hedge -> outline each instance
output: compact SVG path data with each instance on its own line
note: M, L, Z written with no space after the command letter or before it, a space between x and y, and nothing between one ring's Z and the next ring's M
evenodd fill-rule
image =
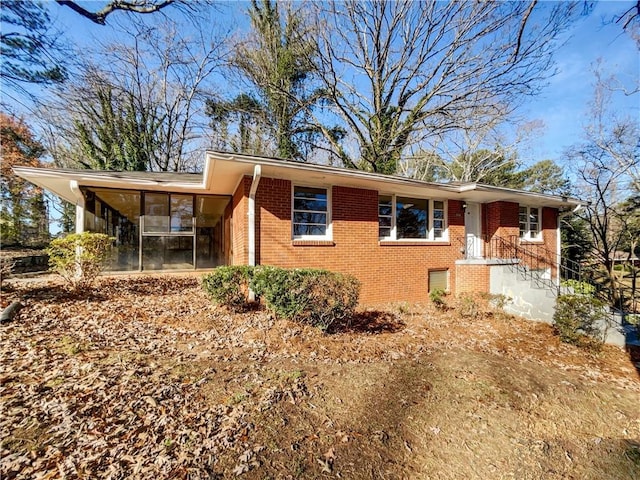
M234 311L241 311L249 305L249 287L254 292L269 310L279 317L308 324L326 331L348 324L357 306L360 292L360 283L354 276L316 269L286 269L268 266L251 267L245 266L232 266L230 267L219 267L203 278L203 286L215 303L222 305Z

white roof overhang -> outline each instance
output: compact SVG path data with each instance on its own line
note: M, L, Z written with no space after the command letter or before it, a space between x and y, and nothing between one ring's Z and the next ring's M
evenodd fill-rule
M254 156L215 152L207 152L207 163L209 164L212 193L233 192L240 178L246 175L251 176L255 165L261 165L263 178L271 178L286 179L296 183L313 186L329 186L336 185L374 190L381 193L460 200L468 202L488 203L498 201L506 201L524 204L531 206L545 206L568 210L584 203L574 198L542 194L475 183L435 183L350 169Z
M383 193L409 196L459 200L469 202L487 203L498 201L508 201L534 206L546 206L569 210L584 203L574 198L555 196L472 183L435 183L350 169L264 157L208 151L206 155L204 174L166 174L135 172L112 172L85 170L59 170L46 168L18 167L14 169L16 174L72 203L76 202L75 185L93 187L226 195L232 195L243 177L253 175L255 165L261 165L263 178L287 179L295 183L313 186L341 186L373 190Z
M143 175L136 175L142 172L116 172L85 170L72 170L26 167L15 167L14 172L19 176L38 186L47 190L72 203L76 203L77 197L74 186L80 186L118 189L156 191L165 191L185 193L206 193L202 175L184 174L190 178L183 181L171 181L155 179L152 172L146 179ZM180 174L172 174L176 178L180 178Z

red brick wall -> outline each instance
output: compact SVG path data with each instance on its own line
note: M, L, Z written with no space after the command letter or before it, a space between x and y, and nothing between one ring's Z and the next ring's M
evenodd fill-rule
M247 217L248 209L248 198L252 177L244 177L238 186L233 196L232 200L233 216L231 228L232 232L232 263L235 265L246 265L248 262L248 221Z
M371 304L395 301L409 301L424 302L428 300L428 269L449 269L449 288L455 289L455 273L454 262L459 256L459 247L453 242L441 242L437 244L386 242L378 241L378 191L332 186L332 240L328 242L313 242L292 240L291 223L291 182L287 180L262 178L256 194L257 216L257 263L288 268L303 267L323 268L354 275L362 281L361 303ZM252 179L246 176L234 196L234 216L233 220L234 242L234 263L239 264L247 259L247 202L242 200L243 193L247 197ZM448 201L449 239L464 235L462 203L457 201Z
M489 240L492 236L498 236L506 239L513 238L518 238L519 232L519 204L511 202L501 201L483 204L483 232Z
M463 202L450 200L448 204L449 241L426 244L422 242L381 242L378 238L378 191L336 186L331 187L332 223L332 241L306 241L292 240L291 221L291 184L289 180L261 178L256 197L256 264L280 266L287 268L306 267L321 268L355 275L362 282L361 303L372 304L396 301L424 302L428 300L428 271L438 269L448 269L450 291L488 291L488 266L469 265L457 270L454 261L460 258L458 237L464 237L464 221ZM233 264L246 264L248 259L247 203L252 177L244 177L233 197ZM486 235L518 236L518 204L510 202L494 202L483 206L483 230ZM555 248L555 209L544 209L543 216L544 240ZM464 278L456 279L456 270L463 273ZM553 222L553 231L548 231Z
M467 264L456 264L457 280L456 288L455 290L457 294L464 292L489 292L490 288L489 269L489 265Z

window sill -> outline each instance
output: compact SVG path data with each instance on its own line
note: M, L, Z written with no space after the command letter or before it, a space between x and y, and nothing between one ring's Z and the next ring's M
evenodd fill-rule
M449 246L452 244L446 240L440 240L436 241L430 240L379 240L379 245L382 246Z
M544 239L531 239L521 238L520 237L519 242L521 245L534 244L544 244Z
M331 240L315 240L297 239L293 239L292 242L292 246L335 246L335 242Z

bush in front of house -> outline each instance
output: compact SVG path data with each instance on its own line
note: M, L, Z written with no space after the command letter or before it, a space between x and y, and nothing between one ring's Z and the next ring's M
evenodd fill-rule
M61 238L54 239L46 250L49 257L49 263L50 269L61 276L73 292L78 292L92 286L96 278L104 269L106 261L109 257L112 247L113 238L105 234L88 232L78 234L70 234Z
M556 310L553 318L554 328L562 341L568 343L597 350L604 341L605 330L608 323L608 314L605 303L591 295L575 294L567 294L558 296L556 304Z
M325 332L348 323L357 306L360 292L360 283L354 276L316 269L283 269L275 267L263 266L255 268L251 286L255 293L260 296L269 310L279 317L308 324L318 328Z
M437 288L429 292L429 296L432 303L437 309L442 310L446 310L447 305L445 299L445 297L447 294L445 290Z
M240 312L246 310L250 304L249 297L249 287L252 277L254 267L238 265L234 266L221 266L214 269L211 273L204 276L202 280L203 288L216 304L224 306L230 310L236 312Z

